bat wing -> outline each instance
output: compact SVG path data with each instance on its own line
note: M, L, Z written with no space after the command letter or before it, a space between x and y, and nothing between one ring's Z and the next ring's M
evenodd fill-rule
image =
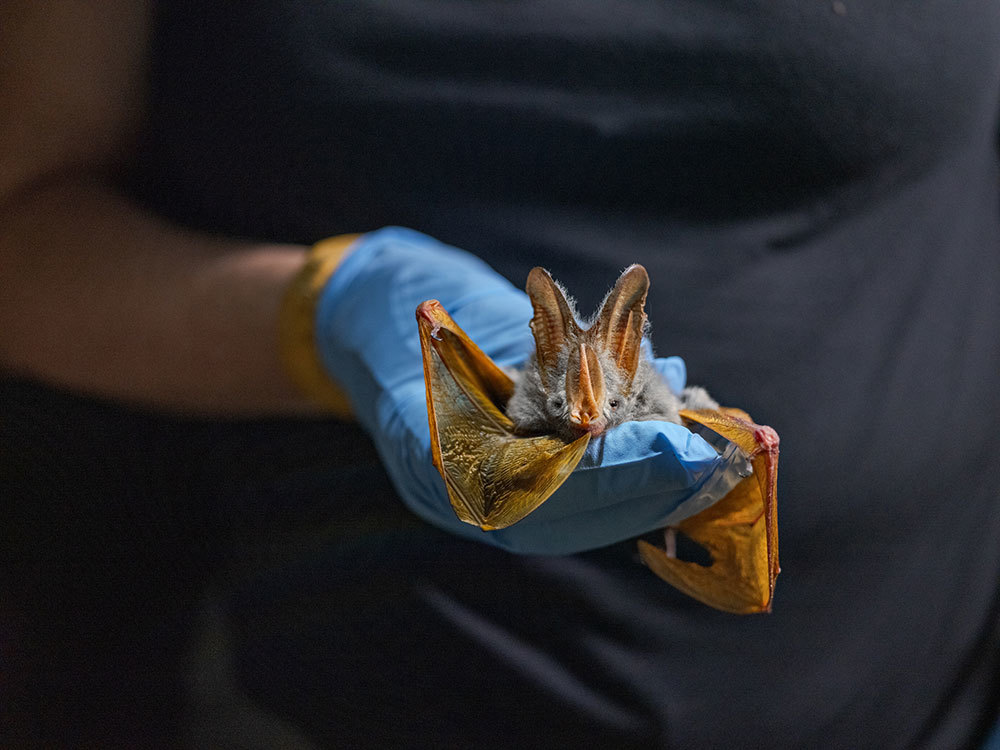
M422 351L433 460L445 483L452 507L461 520L487 530L505 528L523 519L549 498L576 467L589 442L589 434L570 442L551 435L527 436L515 434L513 422L502 411L513 390L513 382L458 326L436 300L430 300L418 306L416 314Z
M641 558L659 577L684 592L708 605L724 611L742 614L770 611L776 578L779 572L776 500L778 437L773 429L753 423L747 414L734 409L682 411L681 416L692 431L709 430L736 444L749 456L754 473L738 483L726 496L710 507L666 530L667 542L664 549L643 540L638 541ZM679 559L671 554L669 538L680 531L703 547L712 558L709 565Z

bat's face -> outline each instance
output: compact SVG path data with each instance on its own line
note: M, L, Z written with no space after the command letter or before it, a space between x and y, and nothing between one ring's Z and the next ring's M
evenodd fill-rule
M538 392L534 402L543 416L544 427L569 439L585 435L598 436L611 427L633 418L640 400L633 388L642 333L645 323L644 303L649 279L642 266L633 266L624 273L603 304L600 312L590 328L581 329L572 306L561 287L543 269L535 268L529 276L527 290L535 311L531 324L536 343L535 360Z
M627 373L620 370L609 355L601 349L598 342L581 342L570 350L564 380L565 399L560 395L553 397L557 402L566 401L553 427L570 437L589 433L594 438L606 430L628 419L635 401L631 393L632 378Z

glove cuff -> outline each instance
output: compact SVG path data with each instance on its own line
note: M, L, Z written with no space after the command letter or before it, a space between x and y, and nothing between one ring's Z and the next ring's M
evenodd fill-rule
M312 246L304 266L291 282L283 299L279 317L279 349L285 369L302 394L338 418L354 419L348 396L330 377L319 359L315 335L316 308L321 293L341 262L360 235L353 234L336 236L322 240Z

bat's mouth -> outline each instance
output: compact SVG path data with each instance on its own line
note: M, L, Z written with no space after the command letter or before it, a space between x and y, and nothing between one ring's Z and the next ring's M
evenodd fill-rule
M575 433L580 436L588 434L592 437L596 437L602 434L607 428L606 420L600 419L595 421L586 423L579 423L571 421L570 426Z

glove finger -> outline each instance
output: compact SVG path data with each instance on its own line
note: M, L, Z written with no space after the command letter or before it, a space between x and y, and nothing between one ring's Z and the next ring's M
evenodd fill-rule
M686 366L684 360L680 357L674 356L663 358L656 358L652 360L653 366L665 380L673 391L678 394L682 391L686 383Z

